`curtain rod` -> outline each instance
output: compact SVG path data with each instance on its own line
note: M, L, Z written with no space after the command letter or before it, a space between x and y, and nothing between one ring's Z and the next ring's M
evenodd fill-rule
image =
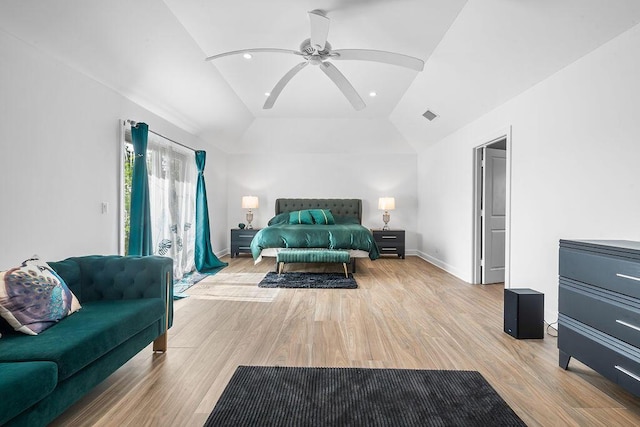
M195 152L198 151L188 146L171 139L159 133L153 131L149 129L148 131L169 141L182 147L190 150ZM127 118L126 123L128 123L132 126L137 126L138 122L128 119Z

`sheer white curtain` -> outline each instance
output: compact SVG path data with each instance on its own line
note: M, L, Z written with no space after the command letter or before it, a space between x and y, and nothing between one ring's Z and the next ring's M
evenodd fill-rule
M185 274L194 270L195 234L195 201L197 174L194 152L167 141L150 133L148 143L148 154L149 191L152 231L152 243L154 247L154 255L158 255L170 257L174 260L174 279L178 280Z

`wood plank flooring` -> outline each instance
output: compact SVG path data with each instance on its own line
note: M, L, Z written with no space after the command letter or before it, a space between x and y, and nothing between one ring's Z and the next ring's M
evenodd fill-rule
M640 425L640 401L573 358L567 372L558 367L557 339L547 334L543 340L517 340L502 332L503 285L469 285L416 257L401 259L358 260L357 282L360 288L352 290L262 289L255 285L275 265L268 260L256 265L247 257L225 259L231 265L186 291L191 297L175 302L175 326L169 331L168 353L153 355L150 345L55 421L53 426L202 426L238 365L335 366L386 368L478 370L529 426L621 426ZM292 264L287 270L340 271L340 266Z

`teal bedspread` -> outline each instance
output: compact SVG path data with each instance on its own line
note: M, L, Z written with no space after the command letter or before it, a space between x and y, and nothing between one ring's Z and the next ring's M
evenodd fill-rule
M341 249L354 249L367 251L371 260L379 258L379 251L372 234L370 230L358 224L308 225L300 224L294 225L280 224L269 226L258 231L251 242L251 251L254 259L259 259L262 249L271 248L318 248Z

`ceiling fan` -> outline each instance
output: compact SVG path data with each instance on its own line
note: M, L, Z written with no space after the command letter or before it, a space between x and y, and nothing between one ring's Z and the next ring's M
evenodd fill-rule
M327 40L330 20L322 10L317 9L309 12L311 37L302 42L298 51L278 48L256 48L244 49L222 53L208 57L204 60L208 61L231 55L256 53L261 52L271 52L293 54L303 57L304 61L296 65L281 78L270 93L264 104L263 109L271 109L285 86L297 73L309 64L318 66L336 85L356 110L365 108L365 103L351 84L341 72L328 60L357 60L379 62L408 68L418 71L422 71L425 63L420 59L402 54L385 51L362 49L346 49L332 50L331 44Z

